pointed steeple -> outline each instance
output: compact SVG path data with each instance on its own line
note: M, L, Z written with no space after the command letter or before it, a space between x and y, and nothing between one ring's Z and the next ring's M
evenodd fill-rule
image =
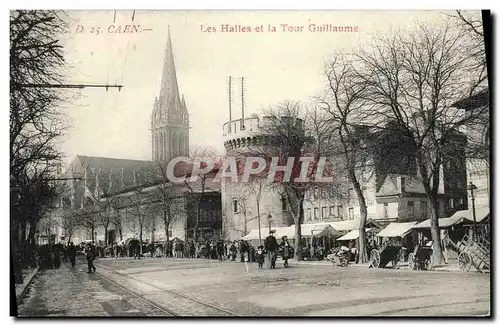
M173 110L178 110L180 107L180 99L175 66L172 45L170 33L170 26L168 32L168 37L164 61L162 77L160 94L159 101L159 105L162 109Z
M182 96L181 103L181 107L184 109L186 109L186 105L185 101L184 94Z

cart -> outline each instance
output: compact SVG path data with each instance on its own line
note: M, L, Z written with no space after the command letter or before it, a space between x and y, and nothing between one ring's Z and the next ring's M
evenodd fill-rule
M432 256L433 252L432 241L422 246L416 246L414 251L408 255L408 266L410 270L430 270L433 265Z
M382 246L377 249L372 249L370 253L370 258L371 266L375 268L383 268L387 266L390 261L393 269L399 269L401 262L405 262L405 257L406 249L398 239L391 239L383 244Z
M385 242L378 248L370 250L370 267L379 268L383 268L387 266L390 261L393 269L398 269L402 262L406 262L408 248L403 243L403 239L410 233L416 222L409 222L405 223L391 223L375 236L382 238L388 238L389 240Z
M484 237L478 236L475 240L467 235L465 235L459 243L458 241L457 248L459 253L458 260L459 267L462 271L467 272L473 267L479 272L483 273L490 270L490 243Z

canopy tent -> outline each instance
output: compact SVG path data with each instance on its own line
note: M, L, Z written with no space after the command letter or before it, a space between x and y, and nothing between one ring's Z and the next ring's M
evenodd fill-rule
M416 222L409 222L405 223L391 223L385 228L377 234L377 237L403 237L410 232L413 227L418 223Z
M320 233L316 234L316 236L321 237L330 237L336 239L342 236L343 234L343 233L335 229L330 225L327 225Z
M271 229L276 231L274 235L277 239L282 238L280 237L286 236L290 239L294 239L294 229L295 231L294 227L293 230L289 230L289 227L277 227ZM258 240L259 238L259 229L252 229L248 234L241 238L243 240L249 241L250 240ZM261 237L263 241L269 234L269 228L261 228Z
M451 216L453 217L445 218L440 218L438 219L438 223L440 228L447 228L454 225L461 223L463 221L463 217L456 215ZM415 229L420 228L426 228L426 229L431 227L431 221L432 220L428 219L422 222L421 222L414 226Z
M352 231L337 239L337 241L341 241L356 240L359 238L359 230L352 230ZM367 233L375 229L371 228L368 228L364 230Z
M332 226L328 223L316 223L312 224L302 224L301 227L301 233L303 237L314 235L318 235L318 233L323 231L324 229L328 227L332 228ZM295 233L295 225L293 225L289 227L293 229Z
M329 237L331 236L336 238L344 234L335 229L330 225L333 223L317 223L315 224L301 224L301 233L303 237L310 237L311 235L318 236L325 236ZM272 229L276 231L274 236L278 239L280 239L284 236L287 236L288 239L295 239L295 225L292 225L288 227L277 227ZM259 229L252 229L249 233L242 238L242 240L259 240ZM269 228L261 228L261 236L264 240L269 234Z
M480 223L481 222L486 222L487 220L490 216L490 210L489 206L484 208L478 208L475 210L476 216L476 222ZM466 222L472 222L474 221L474 217L473 213L475 213L471 210L462 210L454 213L450 218L461 218L465 220L469 220Z
M333 222L329 223L335 230L342 231L348 231L355 230L359 228L359 220L347 220L343 221Z

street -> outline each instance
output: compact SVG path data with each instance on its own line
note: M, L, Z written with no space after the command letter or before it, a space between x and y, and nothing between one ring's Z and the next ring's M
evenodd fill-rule
M370 269L359 266L339 267L291 263L289 269L284 269L281 260L277 264L277 270L258 269L256 264L251 264L247 273L244 263L198 259L157 259L145 258L140 260L104 258L96 260L97 274L87 274L85 260L79 260L75 269L64 265L58 270L46 270L35 278L25 299L18 309L20 316L471 316L488 316L490 309L490 275L476 273L419 271L383 269Z

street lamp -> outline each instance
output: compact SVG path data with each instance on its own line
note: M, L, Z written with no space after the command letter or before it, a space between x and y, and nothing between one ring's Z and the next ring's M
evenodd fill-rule
M267 217L268 218L269 228L269 232L271 232L271 225L272 219L272 215L269 213Z
M471 194L472 207L473 215L473 233L475 239L477 236L477 227L475 205L474 189L475 191L477 188L471 181L470 183L467 187L467 190L469 190Z
M156 230L153 226L152 233L152 237L151 237L152 239L152 243L154 243L155 232Z

